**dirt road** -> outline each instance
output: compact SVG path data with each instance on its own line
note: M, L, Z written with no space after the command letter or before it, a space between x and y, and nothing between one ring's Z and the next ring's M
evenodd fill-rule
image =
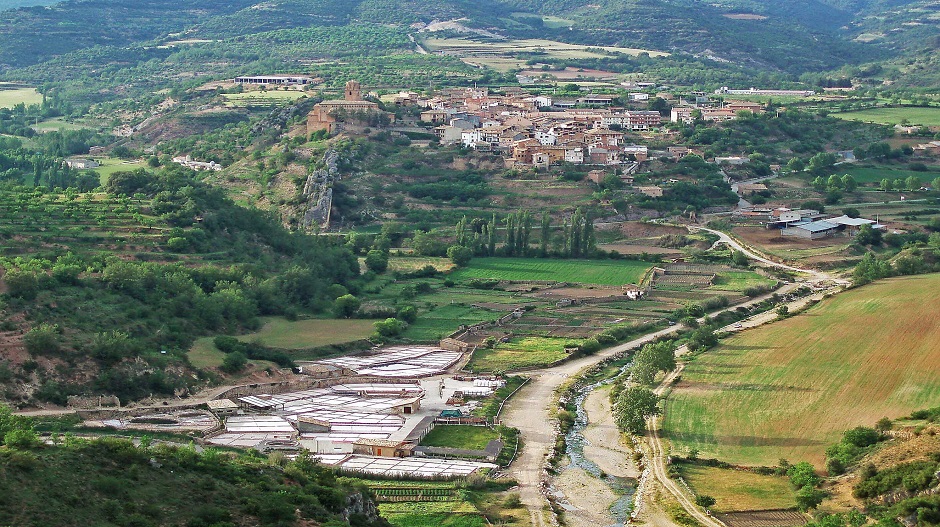
M606 359L679 331L682 326L673 326L601 351L594 355L577 359L550 369L531 372L531 380L509 403L503 417L504 423L519 429L524 443L523 451L508 471L519 482L521 500L531 514L533 527L540 527L549 522L548 504L542 492L544 483L548 480L545 462L555 441L557 428L554 418L554 392L565 380ZM720 522L704 514L675 483L670 480L665 470L664 448L654 421L652 435L652 447L656 453L653 457L662 470L654 471L656 478L676 498L686 511L708 527L724 527ZM812 282L832 282L843 284L847 282L823 272L801 269L771 261L724 233L703 227L688 227L692 230L699 229L718 235L722 242L763 264L809 275ZM733 331L766 323L776 319L775 313L766 313L723 329ZM787 284L776 293L784 294L800 287L801 283ZM749 305L765 300L765 295L742 305ZM790 308L792 312L808 300L803 299Z
M555 420L555 391L569 378L604 360L677 332L684 327L676 325L603 350L594 355L579 358L552 368L532 371L529 375L531 380L509 401L502 416L503 423L519 429L524 446L521 453L509 469L509 473L519 482L521 502L529 509L534 527L540 527L548 524L548 504L542 492L543 482L548 480L545 463L556 437L557 427ZM800 284L788 284L776 292L782 295L797 288ZM749 305L761 302L771 295L766 295L740 305ZM726 310L733 310L740 306L734 306Z

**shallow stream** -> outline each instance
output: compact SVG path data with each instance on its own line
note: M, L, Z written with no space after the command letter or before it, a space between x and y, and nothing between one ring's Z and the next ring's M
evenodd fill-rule
M583 433L589 423L585 403L588 396L595 390L612 383L615 377L582 387L574 400L576 411L575 423L566 435L566 453L571 462L566 468L580 468L603 482L619 497L609 508L609 512L615 521L609 527L623 527L629 519L633 509L634 497L637 487L637 479L620 477L604 473L595 462L584 455L585 439ZM621 373L630 367L629 363L621 369Z

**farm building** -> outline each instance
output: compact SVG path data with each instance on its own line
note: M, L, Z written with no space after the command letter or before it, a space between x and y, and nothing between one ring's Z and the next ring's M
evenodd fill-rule
M817 221L801 223L796 223L781 229L781 236L790 236L808 239L819 239L831 236L840 230L840 225L826 221L821 220Z
M303 76L279 75L262 75L260 76L239 76L234 78L234 84L277 85L305 85L311 83L313 79L311 77Z
M412 446L403 442L391 440L377 439L360 439L353 444L353 452L356 454L368 455L380 457L409 457L412 453Z
M759 183L755 183L747 184L743 183L738 185L738 190L740 194L744 195L753 194L758 192L762 192L768 190L766 185Z
M862 225L869 225L875 229L884 229L885 225L880 224L873 220L861 218L852 218L844 215L839 217L827 219L826 221L840 225L845 232L853 236L857 234Z
M217 416L228 416L238 414L240 409L239 405L230 399L221 399L217 400L211 400L207 402L208 409Z

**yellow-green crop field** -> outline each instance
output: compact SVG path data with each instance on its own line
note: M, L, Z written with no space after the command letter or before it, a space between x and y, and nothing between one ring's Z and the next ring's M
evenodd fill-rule
M843 431L860 425L873 426L880 417L899 418L916 409L940 406L940 328L936 316L936 306L940 304L940 274L890 279L839 294L796 316L729 337L714 349L691 361L666 401L664 429L679 453L696 449L704 456L744 465L776 465L781 457L794 462L805 460L822 467L826 447L838 441Z

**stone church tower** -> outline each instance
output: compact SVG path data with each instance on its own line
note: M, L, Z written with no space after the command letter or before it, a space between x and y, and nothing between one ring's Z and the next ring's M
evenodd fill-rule
M361 91L361 87L359 81L351 80L346 83L345 90L345 100L350 101L362 101Z

